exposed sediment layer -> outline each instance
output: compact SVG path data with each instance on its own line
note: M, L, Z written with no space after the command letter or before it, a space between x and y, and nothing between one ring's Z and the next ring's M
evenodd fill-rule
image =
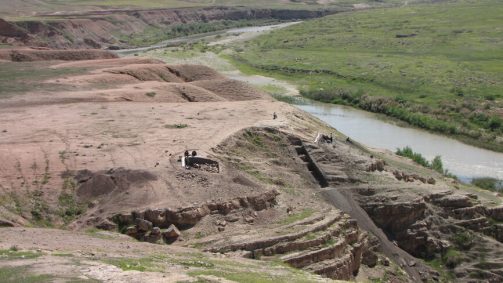
M44 20L34 20L11 22L0 20L0 42L18 45L28 45L45 46L55 48L104 48L112 46L128 46L123 38L144 32L148 28L166 28L172 25L196 23L209 23L213 21L226 20L300 20L324 16L336 12L332 10L317 10L261 9L256 9L237 7L209 7L204 8L155 9L145 10L117 10L71 14L67 15L58 14L54 19Z

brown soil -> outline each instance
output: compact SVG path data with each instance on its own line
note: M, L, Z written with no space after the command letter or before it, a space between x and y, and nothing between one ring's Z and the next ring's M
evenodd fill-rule
M319 11L313 10L263 9L255 9L239 7L208 7L204 8L154 9L108 10L92 12L58 13L54 15L49 15L49 20L33 20L10 22L0 21L0 42L16 45L24 45L41 46L61 49L66 48L105 48L111 46L129 47L122 41L124 37L133 37L144 32L148 27L168 28L172 25L187 24L198 22L205 22L210 23L214 21L227 20L294 20L314 18L333 13L336 11L324 10ZM58 17L52 21L51 16Z
M210 69L187 65L171 66L147 59L136 58L72 62L46 61L49 68L81 68L81 73L53 78L45 83L69 86L73 90L51 91L41 86L28 92L0 100L0 225L5 226L50 225L81 231L94 226L120 231L133 231L139 227L130 225L146 219L163 227L151 227L135 236L140 239L159 243L159 239L151 236L155 228L165 228L173 223L180 224L181 236L171 245L196 247L209 250L286 261L302 269L334 278L354 279L363 261L382 270L387 277L402 281L434 278L439 277L404 251L419 257L439 257L453 244L457 229L468 229L479 235L485 244L502 237L499 228L479 221L483 217L503 218L499 211L486 208L495 200L480 194L477 201L466 200L474 198L456 191L458 185L432 171L419 168L389 154L372 152L357 144L345 143L345 136L335 133L333 144L312 144L318 132L335 132L331 128L292 106L275 100L243 83L226 79ZM218 170L195 165L185 169L180 161L185 151L192 151L218 165ZM481 253L471 249L472 255L456 269L459 278L469 276L468 269L483 270L473 261ZM0 230L2 246L20 243L15 236L19 229ZM466 218L452 220L449 205L469 207ZM396 179L392 172L399 170L409 175L417 173L419 177L406 182ZM106 241L81 245L82 251L94 245L115 254L114 246L108 247ZM485 275L497 278L498 267L491 266ZM349 213L360 222L359 226L333 206ZM45 247L39 239L25 248ZM261 198L272 191L280 192L272 197ZM429 178L435 178L435 184L422 183ZM147 255L158 245L145 247ZM471 208L478 201L484 208ZM387 257L395 261L397 265L389 265ZM77 236L75 244L86 239ZM385 164L370 155L385 159ZM377 237L362 231L362 226ZM490 259L499 264L495 254ZM410 276L402 274L400 270L407 270ZM49 241L54 249L59 245ZM349 200L341 202L341 195Z
M69 61L85 60L98 59L108 59L117 58L117 55L103 50L55 50L33 49L23 49L17 48L15 49L0 49L0 59L13 61L15 62L38 61L58 60Z

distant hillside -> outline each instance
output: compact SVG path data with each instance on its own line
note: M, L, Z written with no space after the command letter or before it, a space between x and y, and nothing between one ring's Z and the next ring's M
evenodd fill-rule
M210 6L241 6L267 8L285 8L316 9L325 7L337 6L344 7L356 5L363 6L366 4L375 5L421 2L426 0L414 0L410 1L400 0L383 0L379 1L371 0L274 0L181 0L94 0L87 1L83 0L68 0L64 1L54 0L0 0L0 17L33 16L37 14L55 13L62 12L83 11L88 10L92 11L112 9L163 8L197 7Z

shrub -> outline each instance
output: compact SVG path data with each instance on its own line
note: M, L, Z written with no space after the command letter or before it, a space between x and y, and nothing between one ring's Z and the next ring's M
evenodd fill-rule
M435 156L431 163L431 168L436 171L442 174L446 173L445 172L443 167L443 163L440 156Z
M407 146L402 149L397 148L396 154L400 156L406 157L411 159L415 162L425 167L430 167L430 163L419 153L414 152L409 146Z
M488 177L482 177L478 178L475 178L470 182L474 185L480 188L488 190L493 191L499 190L503 188L503 181L494 178Z
M467 231L462 231L464 232L458 232L454 234L451 238L451 240L457 248L461 249L462 250L469 250L474 244L475 238L473 234Z

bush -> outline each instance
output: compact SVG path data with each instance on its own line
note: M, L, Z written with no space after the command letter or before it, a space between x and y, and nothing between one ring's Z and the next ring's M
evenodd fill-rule
M501 190L503 187L503 181L494 178L488 177L481 177L479 178L475 178L470 182L474 185L480 188L492 191Z
M414 152L409 146L407 146L402 149L397 148L396 154L400 156L406 157L411 159L415 162L425 167L430 167L430 163L419 153Z
M464 232L459 232L455 233L451 238L452 243L453 242L455 246L461 250L469 250L474 244L475 238L474 236L471 232L467 231L462 231Z
M431 163L431 168L436 171L444 175L445 171L443 167L443 163L440 156L435 156Z
M449 172L447 169L444 169L442 160L441 156L437 156L430 162L419 153L415 152L408 146L407 146L402 149L398 148L395 153L400 156L406 157L412 160L416 163L420 165L434 170L445 176L455 179L457 179L457 177Z

